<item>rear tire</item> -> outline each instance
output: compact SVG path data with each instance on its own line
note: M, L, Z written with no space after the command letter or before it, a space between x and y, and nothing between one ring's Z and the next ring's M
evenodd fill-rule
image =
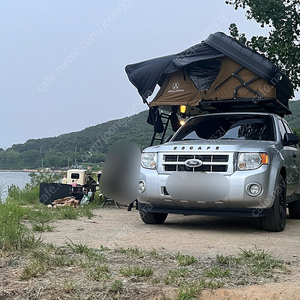
M300 219L300 201L299 199L297 200L292 202L288 204L289 214L290 218L295 219Z
M275 196L274 203L271 209L271 212L266 216L261 218L262 225L263 229L268 231L279 232L283 230L284 230L286 223L286 187L285 182L281 174L279 177L278 182L275 189Z
M166 219L168 214L166 213L158 213L146 212L142 210L139 210L139 213L141 218L144 223L149 224L163 224Z

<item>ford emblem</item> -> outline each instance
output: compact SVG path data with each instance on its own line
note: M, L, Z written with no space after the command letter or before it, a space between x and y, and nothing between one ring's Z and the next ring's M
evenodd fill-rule
M188 159L190 160L186 160L185 163L186 166L189 167L194 168L199 167L204 163L200 160L196 159Z

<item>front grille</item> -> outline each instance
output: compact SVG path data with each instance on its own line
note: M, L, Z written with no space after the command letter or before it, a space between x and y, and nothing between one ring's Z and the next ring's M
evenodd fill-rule
M227 172L228 170L229 155L225 154L220 154L216 155L212 154L194 155L171 155L163 155L162 171L171 172L179 171L190 172ZM201 160L203 164L198 167L189 167L185 165L185 161L190 159L194 159Z

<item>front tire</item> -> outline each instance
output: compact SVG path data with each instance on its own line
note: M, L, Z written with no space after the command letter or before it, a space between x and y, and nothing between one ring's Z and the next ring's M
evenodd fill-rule
M166 219L168 214L166 213L158 213L146 212L142 210L139 210L139 213L141 218L144 223L149 224L163 224Z
M275 196L274 203L271 209L271 212L266 216L261 218L262 225L263 229L268 231L279 232L283 230L284 230L286 223L286 185L282 175L279 175L278 183L277 184L275 190Z

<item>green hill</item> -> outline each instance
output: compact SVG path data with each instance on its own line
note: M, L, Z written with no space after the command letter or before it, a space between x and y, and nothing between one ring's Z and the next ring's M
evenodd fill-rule
M291 110L293 114L291 115L286 116L286 118L285 118L291 126L295 129L300 130L300 100L296 100L298 101L290 101L289 105L290 109Z
M105 160L105 155L109 147L117 141L131 141L135 143L142 149L149 146L153 132L153 126L146 123L148 112L147 110L133 116L115 120L89 127L81 131L65 134L55 137L36 139L31 139L22 144L15 144L6 150L0 149L0 169L35 169L41 167L66 167L75 164L92 164L99 163ZM287 115L286 119L297 132L300 132L300 101L290 101L290 108L293 113L292 117Z
M12 147L0 152L0 169L21 169L26 168L33 169L41 167L63 167L70 166L75 163L77 164L88 163L98 163L105 160L105 154L110 146L117 141L132 141L142 148L149 146L153 131L153 126L147 124L146 120L148 115L147 110L130 117L128 117L111 121L86 128L84 130L61 135L56 137L37 139L31 139L22 144L14 144Z

